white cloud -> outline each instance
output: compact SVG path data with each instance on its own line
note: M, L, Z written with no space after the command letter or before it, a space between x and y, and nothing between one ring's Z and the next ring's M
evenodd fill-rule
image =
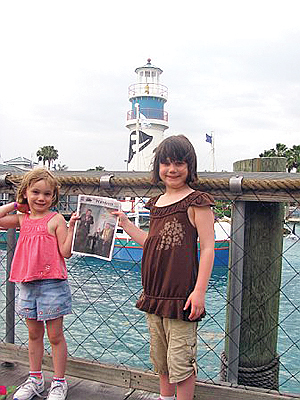
M161 82L169 87L169 99L166 105L170 123L169 134L186 133L197 148L201 169L210 168L209 147L205 142L205 132L215 131L217 168L229 170L236 159L255 157L278 142L291 146L299 143L299 67L300 63L298 9L298 0L278 1L199 1L175 2L154 0L150 3L133 2L65 1L42 2L38 0L20 1L5 2L0 5L0 34L3 39L0 44L1 59L0 70L0 109L1 155L5 160L21 155L29 157L45 144L54 145L58 150L61 162L71 169L86 169L100 164L109 169L125 169L129 133L125 126L126 111L131 108L127 96L127 87L136 81L135 68L146 63L147 57L164 70Z

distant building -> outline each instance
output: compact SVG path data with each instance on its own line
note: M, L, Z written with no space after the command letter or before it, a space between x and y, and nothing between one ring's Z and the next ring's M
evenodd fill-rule
M20 173L30 170L37 165L39 164L24 157L18 157L13 159L5 161L2 163L0 163L0 178L1 178L7 174ZM9 200L9 194L4 191L0 190L0 205L7 203Z
M33 168L38 165L38 163L28 159L24 157L17 157L3 162L3 164L9 167L16 167L21 169L22 170L29 170Z

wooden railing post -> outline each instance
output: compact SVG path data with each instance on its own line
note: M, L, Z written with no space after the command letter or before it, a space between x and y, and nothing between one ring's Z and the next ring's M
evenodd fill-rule
M227 381L234 383L238 383L239 354L240 338L241 314L243 279L244 246L245 211L245 202L241 201L238 201L233 204L232 211L231 248L228 287L227 323L227 366Z
M282 203L246 201L244 209L244 218L243 243L232 243L231 252L231 263L229 271L227 318L225 349L222 355L221 379L244 385L263 387L278 390L278 383L279 361L277 353L278 322L282 259L284 208ZM252 172L285 171L285 159L276 157L240 161L234 164L234 170L242 176L242 171ZM242 246L244 250L243 260L238 269L236 263L240 263L239 251ZM237 237L236 232L232 232L232 242ZM240 299L240 316L237 306ZM233 221L233 230L238 224ZM240 317L240 326L238 330L237 323ZM240 294L236 288L242 286ZM238 361L236 355L238 348Z
M9 278L11 269L11 265L13 257L16 244L16 229L7 229L7 241L6 245L7 251L6 281L6 335L5 339L7 343L15 343L15 283L9 281ZM14 201L14 198L11 194L9 197L10 201Z

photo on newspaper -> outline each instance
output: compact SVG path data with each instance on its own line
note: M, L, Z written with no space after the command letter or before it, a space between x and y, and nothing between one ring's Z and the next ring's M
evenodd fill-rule
M72 253L97 257L106 260L111 261L113 253L116 231L118 223L118 219L116 215L112 214L113 211L119 211L121 208L121 203L115 199L103 197L84 195L79 195L78 198L77 212L80 216L80 220L76 221L72 245Z

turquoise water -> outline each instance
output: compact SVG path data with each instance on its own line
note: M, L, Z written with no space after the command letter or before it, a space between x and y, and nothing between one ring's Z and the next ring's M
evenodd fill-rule
M73 314L65 317L65 329L69 355L73 357L81 357L105 363L130 366L145 369L151 369L149 358L148 333L143 313L135 308L135 302L141 290L139 265L130 263L114 262L109 263L90 257L73 256L68 263L69 277L73 298ZM278 337L278 352L280 356L280 392L300 393L300 341L298 332L300 324L300 242L285 237L284 245L283 272ZM198 334L198 352L199 378L217 382L220 369L220 355L224 348L224 335L226 312L227 268L214 268L207 295L206 304L208 315L199 325ZM0 277L1 281L0 294L0 340L4 339L5 306L4 302L5 292L5 268L6 250L0 250ZM23 322L16 317L16 343L27 343L27 331ZM46 340L46 346L49 351L49 345Z
M280 385L284 390L296 393L300 393L300 338L299 330L300 322L300 241L287 238L284 240L283 267L281 289L280 308L278 334L278 353L280 356ZM298 237L300 237L300 225L298 224L296 232Z

